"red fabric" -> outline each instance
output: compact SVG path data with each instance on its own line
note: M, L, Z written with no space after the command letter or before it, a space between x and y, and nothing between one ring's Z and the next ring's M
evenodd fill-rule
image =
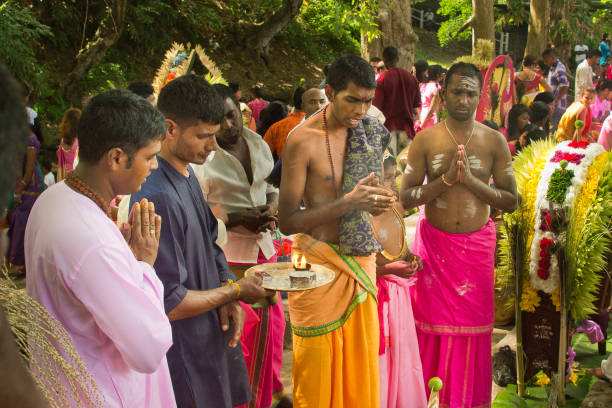
M401 68L391 68L378 78L373 104L382 111L386 119L384 125L390 131L398 130L407 132L408 137L412 139L415 135L413 113L414 109L421 106L421 97L417 79L409 72Z

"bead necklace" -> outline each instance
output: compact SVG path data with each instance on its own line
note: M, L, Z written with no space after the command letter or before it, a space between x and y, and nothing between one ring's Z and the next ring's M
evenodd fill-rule
M106 203L102 196L81 179L72 171L67 174L65 180L65 184L78 193L84 195L90 199L112 220L112 215L110 205Z
M323 110L323 127L325 134L326 143L329 162L331 168L332 178L332 185L334 186L334 190L337 198L339 197L338 188L337 190L336 182L335 169L331 152L331 147L329 137L327 121L326 116L327 106L325 106Z

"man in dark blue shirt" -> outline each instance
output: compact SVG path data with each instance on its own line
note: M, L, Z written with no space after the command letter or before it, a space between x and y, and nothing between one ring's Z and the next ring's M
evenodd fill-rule
M202 191L189 163L202 164L210 153L216 149L215 134L224 115L223 100L204 79L189 74L175 80L164 87L158 98L158 107L166 117L167 130L158 159L159 167L151 173L141 190L131 196L131 204L145 198L155 204L156 212L163 217L159 249L155 269L164 286L165 308L172 325L173 345L168 352L167 357L178 407L209 407L230 408L244 404L250 401L249 381L239 340L244 320L244 312L237 300L252 303L266 296L266 292L261 286L261 278L247 276L235 283L222 250L215 243L217 236L217 221L203 197Z

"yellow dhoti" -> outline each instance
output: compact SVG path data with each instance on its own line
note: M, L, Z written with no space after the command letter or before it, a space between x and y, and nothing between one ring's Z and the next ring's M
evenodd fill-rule
M376 293L376 266L374 254L366 257L352 257L339 254L336 246L316 240L306 234L298 234L295 238L292 253L304 254L309 263L322 265L334 270L337 274L330 284L312 290L289 293L289 308L293 331L293 387L294 406L311 408L370 407L379 408L379 369L378 365L379 333Z

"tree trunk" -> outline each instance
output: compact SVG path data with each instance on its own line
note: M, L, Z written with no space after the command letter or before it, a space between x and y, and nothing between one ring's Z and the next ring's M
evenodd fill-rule
M549 41L550 15L550 0L530 0L530 16L526 49L526 54L530 54L540 59L543 51L547 48Z
M571 15L574 11L575 5L575 0L566 0L562 1L558 0L553 0L553 7L551 7L551 18L550 27L557 25L566 27L566 29L561 31L577 30L577 27L570 27L567 17ZM571 57L572 49L572 45L569 41L566 35L557 35L557 38L552 38L552 42L554 43L557 57L565 64L566 68L570 68L569 62Z
M471 26L472 24L472 55L475 55L475 45L477 44L477 40L482 39L489 40L495 45L494 17L493 8L493 0L472 0L472 8L473 12Z
M109 5L107 4L104 14L92 39L84 48L80 49L76 57L76 62L74 67L62 84L64 100L74 106L80 106L82 101L82 92L80 84L82 78L94 67L101 62L108 49L116 43L119 39L125 26L125 20L127 0L112 0Z
M270 66L267 56L268 47L273 38L289 24L297 15L304 0L283 0L283 3L280 9L276 12L267 20L263 24L256 26L250 37L256 39L252 46L262 58L267 65Z
M385 47L389 46L393 46L398 49L399 59L398 66L407 70L412 68L414 61L414 44L418 41L418 37L412 28L411 19L411 6L409 0L382 0L376 21L380 30L380 36L369 42L366 34L361 34L362 56L368 60L372 57L378 57L382 58L382 52Z

